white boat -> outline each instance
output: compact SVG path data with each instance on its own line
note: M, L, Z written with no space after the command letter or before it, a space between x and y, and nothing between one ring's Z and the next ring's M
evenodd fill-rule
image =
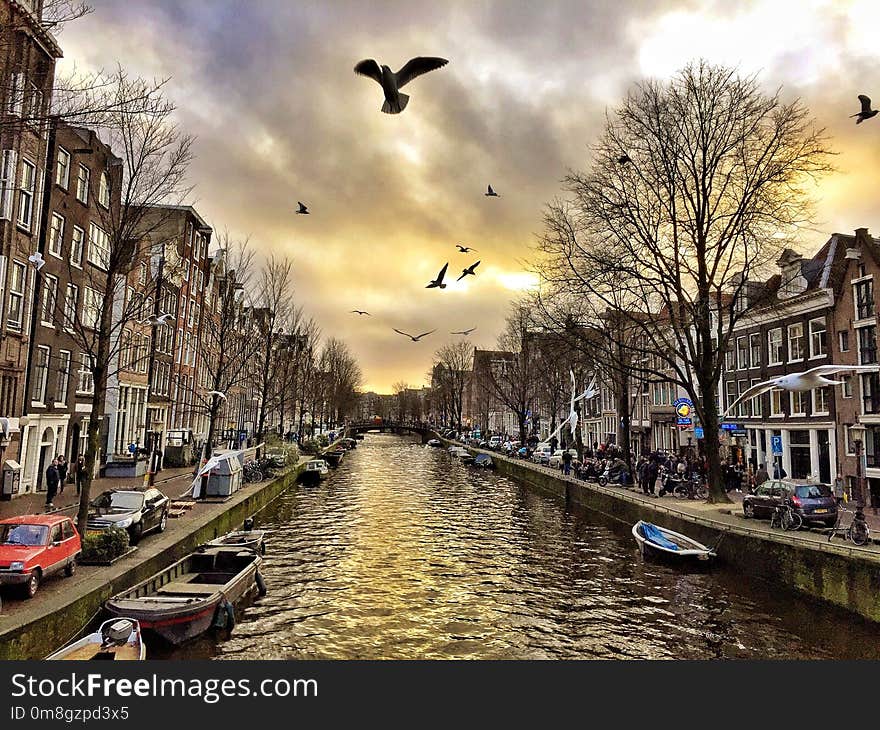
M659 557L676 561L692 561L707 562L716 556L714 550L680 533L640 520L632 527L632 533L638 544L642 557Z
M321 459L307 461L303 475L306 479L321 480L326 479L329 475L329 468L327 462Z
M146 656L146 646L142 640L139 622L134 619L121 617L105 621L97 631L63 648L47 657L48 660L144 660Z
M206 545L215 546L234 546L238 548L257 551L265 555L265 548L264 539L267 531L262 530L243 530L241 531L233 531L209 541Z

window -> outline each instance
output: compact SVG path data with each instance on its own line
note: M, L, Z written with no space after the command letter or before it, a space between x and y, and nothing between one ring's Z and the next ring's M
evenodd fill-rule
M790 413L791 416L806 416L806 401L807 403L806 391L792 391L790 394L790 402L791 406Z
M58 280L56 276L46 275L44 279L43 286L42 306L40 316L41 324L54 327L54 319L56 310L57 298Z
M29 82L30 87L25 112L25 119L31 124L39 128L42 124L43 108L43 92L33 82Z
M736 381L732 380L728 380L726 384L726 392L727 400L726 407L728 410L737 398L737 386Z
M739 416L744 417L751 416L751 399L748 401L743 401L738 405L737 412ZM740 396L748 389L749 385L747 380L738 380L738 390L737 395Z
M81 353L80 367L78 373L77 393L84 394L92 394L94 390L94 386L93 375L91 365L91 356L86 353ZM82 427L85 431L85 422Z
M195 322L196 308L196 304L194 300L191 300L189 307L187 324L189 327L193 327Z
M793 361L802 360L804 356L803 339L803 326L801 323L793 324L788 327L789 351L789 361Z
M754 333L749 336L750 352L750 363L752 368L758 368L761 364L761 337L759 333Z
M863 413L868 414L880 412L880 375L876 373L861 374L861 386Z
M51 217L51 223L48 246L48 252L56 257L61 258L62 254L63 240L65 221L64 217L54 212Z
M109 238L106 232L93 222L90 223L89 240L88 261L104 269L109 268L110 248Z
M841 352L845 352L849 350L849 331L839 331L839 348Z
M758 395L750 399L751 409L752 416L758 417L762 417L762 396ZM751 380L751 386L757 385L760 381L760 379L756 378Z
M725 371L729 372L734 370L736 366L735 357L735 353L733 347L729 347L725 353Z
M70 166L71 155L63 147L59 147L57 155L55 183L66 190L69 186Z
M19 194L19 202L17 223L24 228L30 230L33 214L36 180L36 166L27 160L22 160L22 167Z
M827 346L826 342L827 334L825 321L825 317L813 319L809 321L810 341L810 358L817 358L825 355Z
M773 328L768 333L768 365L776 365L783 363L783 343L782 328Z
M190 261L183 261L183 274L184 280L189 281L190 265Z
M138 281L141 286L145 286L147 282L147 265L143 261L140 265L139 270Z
M89 168L82 164L79 164L78 168L76 194L77 199L86 204L88 204L89 196L89 190L90 172Z
M784 415L783 404L783 389L779 388L772 388L770 392L770 416L780 416Z
M737 337L737 369L747 369L749 365L749 354L748 337Z
M63 317L63 325L66 330L71 330L76 323L76 319L78 307L78 286L68 283L66 289Z
M24 93L24 74L20 72L11 74L11 86L8 99L9 109L9 113L15 116L22 116Z
M859 358L860 364L872 364L877 362L876 343L876 326L870 326L857 329L859 344Z
M45 401L46 388L50 356L50 347L41 345L36 348L32 374L33 378L31 400L36 403L43 404Z
M875 316L874 314L873 279L869 279L854 284L854 295L856 307L856 319L859 320Z
M841 382L842 380L841 389L843 398L852 398L852 378L851 374L846 376L841 376Z
M106 172L102 172L99 181L99 189L98 202L105 208L109 208L110 204L110 190L109 179Z
M84 298L82 314L82 325L88 328L97 329L99 322L101 313L102 297L100 292L87 286L84 292Z
M69 384L71 357L71 351L59 350L58 354L59 366L57 374L56 387L54 398L57 403L66 403Z
M0 219L11 219L13 208L14 193L16 185L15 181L16 171L16 151L11 149L3 150L2 157L0 161Z
M8 326L13 329L20 330L22 326L23 306L25 286L27 271L25 264L13 261L9 287L9 297Z
M817 388L812 391L812 415L827 415L829 412L829 388L827 387Z

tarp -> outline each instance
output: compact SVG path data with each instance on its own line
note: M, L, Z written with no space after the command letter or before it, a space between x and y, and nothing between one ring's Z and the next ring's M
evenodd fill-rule
M680 549L676 544L665 538L659 528L650 523L643 523L641 530L643 537L649 542L666 549L676 551Z

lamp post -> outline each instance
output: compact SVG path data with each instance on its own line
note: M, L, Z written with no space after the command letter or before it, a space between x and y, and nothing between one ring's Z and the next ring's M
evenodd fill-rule
M855 424L850 427L850 439L853 444L857 462L856 467L856 488L858 495L857 499L861 509L870 503L865 488L863 471L864 436L866 429L862 424Z

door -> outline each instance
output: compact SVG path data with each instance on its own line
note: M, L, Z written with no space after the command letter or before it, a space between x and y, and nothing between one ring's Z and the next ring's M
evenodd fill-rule
M56 524L50 528L45 560L43 565L43 569L46 573L63 567L64 563L64 547L62 539L62 532L60 524Z
M144 532L155 528L159 524L160 516L158 508L157 510L158 500L158 492L155 490L148 490L145 495L144 511L142 518Z

